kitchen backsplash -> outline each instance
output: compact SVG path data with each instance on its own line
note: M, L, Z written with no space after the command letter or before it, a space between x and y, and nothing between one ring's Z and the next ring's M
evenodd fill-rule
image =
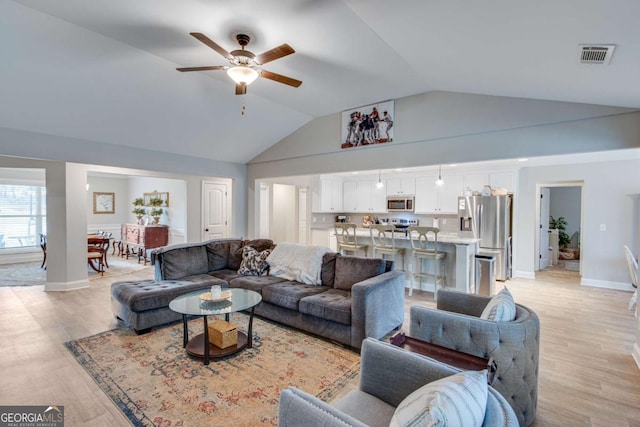
M410 220L417 219L420 226L433 226L434 219L438 218L438 226L443 233L458 233L458 228L457 223L458 219L457 215L419 215L411 213L386 213L388 214L370 215L373 218L392 220L392 218L400 218ZM337 215L329 214L317 214L312 214L312 228L331 228L335 221ZM365 214L347 214L348 222L355 223L361 227Z

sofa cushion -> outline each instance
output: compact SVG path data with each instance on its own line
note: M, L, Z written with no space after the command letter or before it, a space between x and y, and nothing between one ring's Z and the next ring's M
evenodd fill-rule
M262 294L263 288L269 285L276 283L282 282L284 279L273 276L244 276L238 275L229 281L229 286L232 288L241 288L254 291Z
M247 240L243 241L243 246L250 246L252 247L259 252L261 252L268 249L272 249L274 248L274 244L272 240L270 239L256 239L252 240Z
M260 276L265 275L269 266L266 260L272 250L267 249L260 252L250 246L245 246L243 249L242 261L238 271L239 275L252 276Z
M139 312L168 306L173 299L181 295L198 290L206 290L216 284L227 287L226 282L207 275L209 282L200 281L196 280L192 281L183 281L169 280L159 281L151 280L114 282L111 286L112 297L121 304L136 312Z
M227 268L228 263L229 259L229 253L230 245L231 241L211 241L206 244L206 248L208 261L208 271L215 271Z
M482 371L467 371L452 375L430 383L423 386L407 396L398 406L391 420L390 427L413 425L479 427L483 425L488 397L487 370Z
M323 256L321 271L321 281L323 286L334 287L335 273L335 265L337 257L339 257L341 253L327 252Z
M162 260L163 276L165 280L173 280L182 278L187 276L206 273L209 271L206 247L203 245L199 246L192 246L176 248L165 252L161 254Z
M309 296L318 294L329 290L330 288L322 286L312 285L305 285L298 282L289 281L285 281L267 286L262 289L262 293L263 301L282 307L293 310L298 311L299 307L299 303L301 299Z
M315 295L306 297L301 300L299 304L299 310L301 313L317 317L326 320L337 322L346 325L351 325L351 292L338 289L329 289L328 291Z
M350 290L353 284L381 274L385 272L386 263L385 260L376 258L365 258L350 256L337 257L336 262L334 288L345 290Z
M229 282L234 279L241 276L242 275L238 274L237 270L223 269L222 270L210 271L208 274L214 277L218 278L227 282Z
M244 246L242 241L229 241L229 256L227 266L228 269L233 270L238 270L240 266L242 259L242 249Z
M516 308L514 299L506 287L492 298L482 312L480 316L481 319L490 320L500 322L509 322L514 320L516 315Z

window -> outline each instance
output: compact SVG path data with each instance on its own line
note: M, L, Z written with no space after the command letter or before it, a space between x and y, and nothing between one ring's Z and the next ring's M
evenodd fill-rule
M0 184L0 248L14 248L39 246L40 240L40 233L46 234L46 187L30 185L14 185Z

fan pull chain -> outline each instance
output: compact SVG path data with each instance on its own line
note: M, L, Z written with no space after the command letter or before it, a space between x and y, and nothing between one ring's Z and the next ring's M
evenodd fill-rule
M244 103L243 103L241 111L241 115L245 115L246 107Z

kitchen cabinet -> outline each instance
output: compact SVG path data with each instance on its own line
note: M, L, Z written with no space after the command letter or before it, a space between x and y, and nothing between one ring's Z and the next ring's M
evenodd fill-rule
M386 193L384 188L377 188L377 180L361 180L357 181L344 181L343 206L344 212L373 213L386 213Z
M335 213L343 211L343 196L342 179L330 177L314 177L312 181L312 212L325 213Z
M416 183L415 178L411 177L399 177L395 178L391 178L386 180L386 196L399 196L415 195L416 187Z
M464 180L462 176L456 175L443 176L444 185L439 186L435 183L438 178L435 174L416 178L415 213L428 214L457 214L457 204L458 198L463 192L463 188Z

